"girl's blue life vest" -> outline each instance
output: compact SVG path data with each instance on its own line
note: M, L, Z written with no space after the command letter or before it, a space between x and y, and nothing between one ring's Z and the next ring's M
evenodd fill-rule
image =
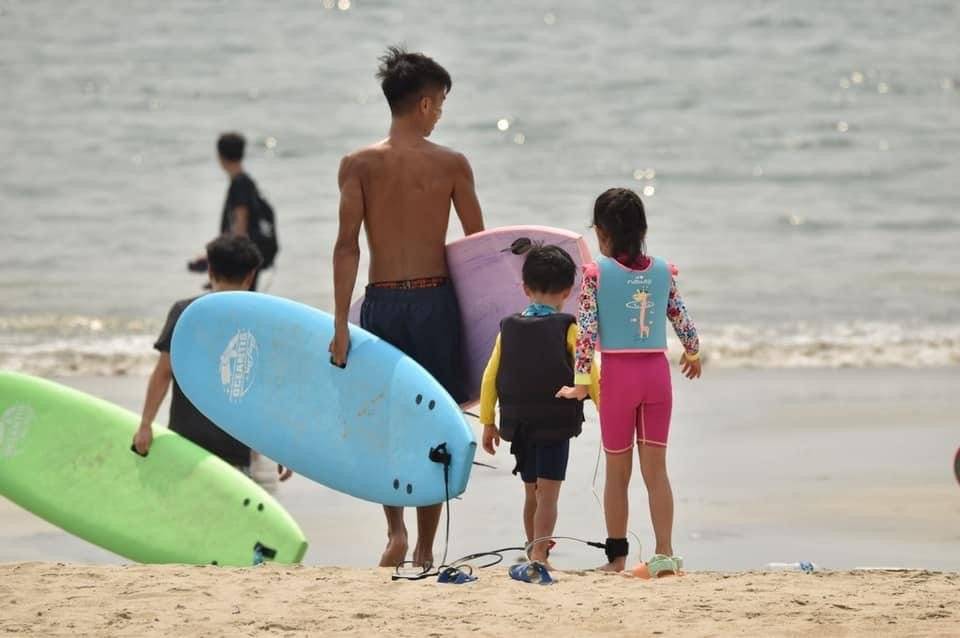
M642 352L663 351L667 349L666 337L667 307L671 285L671 271L666 261L660 258L652 258L650 266L645 270L631 270L609 257L597 258L598 274L597 310L599 325L599 351L604 352Z

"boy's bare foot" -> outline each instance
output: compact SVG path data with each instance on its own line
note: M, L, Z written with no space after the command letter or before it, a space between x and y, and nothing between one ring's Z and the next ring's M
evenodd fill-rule
M626 562L626 557L619 557L613 561L597 568L597 571L616 573L624 571Z
M432 548L423 549L418 545L415 549L412 557L412 561L415 566L430 568L433 566L433 557Z
M379 562L379 567L395 567L405 561L408 549L408 546L406 534L400 534L395 537L388 537L388 542Z

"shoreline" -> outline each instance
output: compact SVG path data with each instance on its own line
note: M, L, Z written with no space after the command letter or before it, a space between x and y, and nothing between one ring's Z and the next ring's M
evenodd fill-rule
M390 582L389 570L266 566L244 569L179 566L91 566L36 562L0 565L0 633L46 635L148 636L181 635L307 636L328 634L349 635L435 636L452 635L498 636L544 631L561 636L590 635L626 632L635 635L701 636L718 634L851 636L888 635L955 636L960 629L960 573L920 571L900 572L819 572L812 574L756 572L692 572L680 577L648 581L592 572L557 572L558 584L546 587L511 581L502 566L478 570L479 580L463 585L438 584L434 578L415 582Z

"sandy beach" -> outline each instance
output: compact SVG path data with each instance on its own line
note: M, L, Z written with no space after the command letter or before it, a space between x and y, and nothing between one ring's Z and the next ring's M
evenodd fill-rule
M675 543L690 571L680 578L644 581L586 571L602 562L602 552L576 543L560 542L551 555L559 582L550 588L510 581L504 564L476 571L480 580L456 587L434 581L390 582L390 570L371 568L384 542L381 508L337 493L297 476L276 495L302 526L311 544L303 567L268 565L250 569L128 565L122 558L69 535L3 499L0 508L0 635L174 636L453 635L498 636L548 631L553 635L752 635L765 636L960 635L960 492L950 468L956 442L957 369L938 370L710 370L710 384L677 384L678 400L671 454L677 500ZM479 457L497 468L476 468L468 491L451 505L450 558L518 542L521 490L505 458ZM583 435L573 443L569 476L561 496L558 533L602 540L602 517L591 490L598 435L593 412ZM145 381L140 377L72 378L62 381L137 410ZM631 547L631 562L648 555L652 539L642 487L634 485L632 527L645 547ZM811 560L819 564L815 574L762 572L766 562ZM854 570L882 566L909 568L901 571ZM518 559L519 552L508 552L504 563Z
M438 636L453 635L500 636L524 633L566 636L610 634L692 636L743 634L770 636L837 636L892 635L954 636L960 633L960 575L916 570L902 573L828 572L810 575L762 573L692 573L679 578L645 581L589 572L563 572L554 586L529 585L509 580L502 566L479 571L480 580L460 586L433 582L390 582L389 570L266 566L248 569L169 566L74 566L57 563L0 564L0 631L8 635L186 636L274 636L349 635Z
M926 369L748 370L709 367L700 383L674 378L677 396L668 457L676 499L675 546L690 570L744 571L762 569L767 562L810 560L825 569L843 570L872 565L960 572L960 490L951 468L959 439L955 415L960 413L960 368ZM282 486L276 496L297 520L311 543L304 564L364 568L374 566L385 541L382 511L378 506L340 494L299 476ZM504 450L495 458L479 452L477 460L494 464L496 468L475 467L466 494L451 503L450 557L522 543L520 520L522 489ZM49 561L73 563L120 564L124 559L69 535L7 501L0 498L0 562ZM596 414L590 406L583 434L573 441L568 476L561 493L557 534L602 541L605 536L602 514L593 493L593 475L597 458L598 432ZM146 381L140 377L68 377L60 381L139 412ZM574 543L560 542L553 555L557 568L588 569L601 564L603 552ZM653 539L641 480L631 486L631 529L640 537L642 556L649 557ZM639 558L637 544L631 537L631 561ZM436 552L443 550L442 533L437 539ZM596 490L602 492L602 468Z

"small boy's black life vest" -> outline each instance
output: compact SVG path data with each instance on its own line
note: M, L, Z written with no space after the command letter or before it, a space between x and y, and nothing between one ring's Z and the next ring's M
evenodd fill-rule
M545 443L558 442L580 435L584 421L582 401L555 398L556 393L561 387L572 385L574 381L574 370L572 358L567 348L567 331L576 320L570 314L558 313L545 316L512 315L501 321L500 344L500 361L496 383L500 406L500 435L506 441L514 441L520 438L532 442Z

